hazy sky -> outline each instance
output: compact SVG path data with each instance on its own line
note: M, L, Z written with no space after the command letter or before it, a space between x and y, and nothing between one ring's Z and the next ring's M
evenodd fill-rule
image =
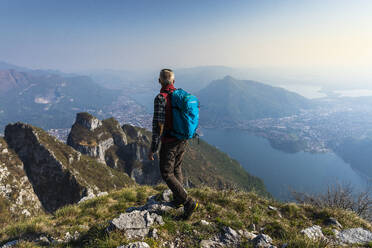
M0 0L0 60L33 68L50 68L68 71L102 68L123 69L156 68L165 66L178 67L187 67L203 65L222 65L238 67L286 66L291 67L322 68L341 67L347 70L351 68L361 68L369 72L372 65L372 1L367 0L301 1L288 1L208 0L204 1L120 0L115 1L73 0Z

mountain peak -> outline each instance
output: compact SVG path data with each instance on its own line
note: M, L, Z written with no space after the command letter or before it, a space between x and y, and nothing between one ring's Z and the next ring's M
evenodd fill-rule
M227 75L222 79L225 81L235 81L236 79L229 75Z
M86 112L81 112L76 114L76 123L77 123L85 127L91 131L101 126L102 126L102 122L98 119L92 115Z

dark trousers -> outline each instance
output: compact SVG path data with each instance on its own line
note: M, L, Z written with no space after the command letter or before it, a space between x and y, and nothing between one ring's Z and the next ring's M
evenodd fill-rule
M178 203L183 204L187 201L187 193L183 186L183 180L181 164L182 164L183 157L186 151L187 141L183 140L178 140L170 143L162 143L159 156L160 154L159 164L161 175L163 179L173 193L174 200Z

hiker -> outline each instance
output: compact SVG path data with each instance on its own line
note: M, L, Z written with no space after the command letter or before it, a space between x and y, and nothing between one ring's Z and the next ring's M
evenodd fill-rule
M161 146L159 156L159 164L161 175L163 179L173 193L173 198L172 205L177 208L183 205L184 207L183 219L189 219L193 212L194 212L198 205L187 193L183 186L183 179L181 166L183 158L188 144L186 139L180 139L171 134L173 129L173 118L171 100L171 95L176 89L174 86L174 72L170 69L162 69L160 72L159 81L161 88L160 93L154 98L154 112L152 126L152 138L151 149L148 155L149 160L154 160L154 153L157 152L160 141L161 141Z

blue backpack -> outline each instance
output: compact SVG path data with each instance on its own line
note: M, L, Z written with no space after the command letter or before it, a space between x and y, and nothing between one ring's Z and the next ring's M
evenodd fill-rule
M170 132L171 135L176 137L182 140L190 139L196 136L196 130L198 126L199 118L199 101L196 96L190 94L182 89L175 89L171 95L172 112L173 120L173 128Z

